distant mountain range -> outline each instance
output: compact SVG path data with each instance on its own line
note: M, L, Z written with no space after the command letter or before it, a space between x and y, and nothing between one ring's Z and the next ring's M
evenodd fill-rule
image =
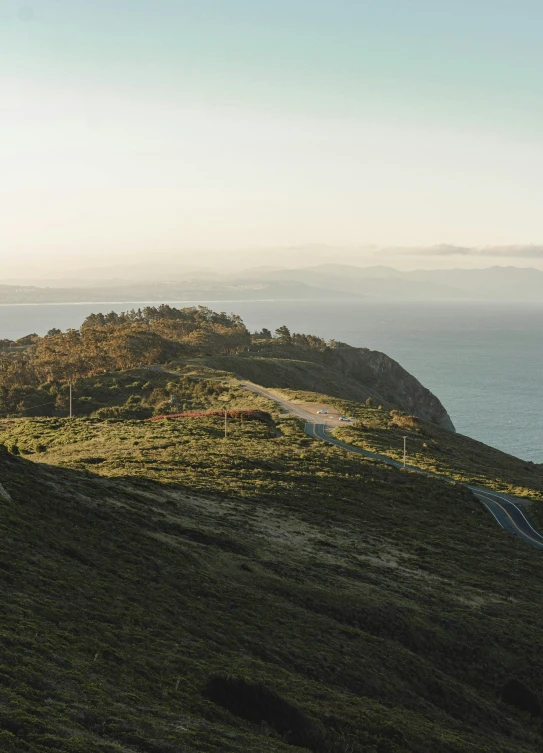
M259 267L228 275L204 270L186 271L168 275L164 281L136 281L122 278L93 280L86 283L82 280L48 281L47 287L0 283L0 303L134 302L157 301L208 301L322 299L406 300L423 301L446 300L478 300L543 302L543 271L532 268L504 267L498 266L482 269L425 270L402 271L386 266L359 267L350 265L325 263L320 265L293 269L266 267Z

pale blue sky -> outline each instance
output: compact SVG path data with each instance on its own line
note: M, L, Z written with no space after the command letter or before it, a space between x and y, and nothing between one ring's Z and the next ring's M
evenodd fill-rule
M543 242L543 224L540 216L543 182L543 49L540 43L543 3L524 0L395 0L313 0L129 1L125 0L0 0L0 252L10 264L71 258L73 265L95 259L177 255L187 261L194 249L261 248L302 243L428 245L442 242L478 246ZM256 262L271 262L263 250Z

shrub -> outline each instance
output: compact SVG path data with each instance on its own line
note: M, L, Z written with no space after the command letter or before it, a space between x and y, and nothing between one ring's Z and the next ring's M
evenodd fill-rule
M402 429L417 431L420 431L420 425L418 419L414 416L405 415L400 413L396 411L391 411L391 424Z
M319 732L317 725L301 711L273 691L260 684L249 683L242 678L215 676L208 681L204 693L206 697L214 703L221 706L233 714L253 723L259 724L263 722L282 736L285 741L290 744L315 749L314 744Z
M123 410L118 406L112 406L110 407L103 407L94 412L92 415L93 418L103 419L110 418L115 418L120 419L122 416L121 411Z
M522 711L526 712L533 717L541 716L541 706L536 694L519 680L515 678L508 681L502 689L501 694L502 700L506 703L515 707Z

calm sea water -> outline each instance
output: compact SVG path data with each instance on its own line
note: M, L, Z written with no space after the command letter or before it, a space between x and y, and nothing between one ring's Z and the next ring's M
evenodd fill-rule
M543 305L502 305L487 303L448 303L296 301L223 302L204 302L211 308L239 313L250 330L266 327L273 329L285 323L293 331L311 333L382 351L397 360L440 398L446 407L458 431L527 460L543 463ZM141 307L142 303L102 304L0 305L0 337L15 339L31 332L43 334L50 328L77 327L90 312L119 311ZM169 302L173 305L193 305L195 302Z

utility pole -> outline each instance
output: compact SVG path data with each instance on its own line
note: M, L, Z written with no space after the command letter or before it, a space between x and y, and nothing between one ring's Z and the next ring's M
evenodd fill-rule
M224 419L225 417L224 430L224 435L225 441L227 438L227 417L228 413L226 409L225 412L225 414Z
M403 444L404 442L403 449L403 466L405 469L406 465L406 444L407 436L404 435L403 438Z
M70 419L73 418L73 374L69 380L69 415ZM85 359L80 359L89 365L94 369L95 369L94 365L89 361Z

